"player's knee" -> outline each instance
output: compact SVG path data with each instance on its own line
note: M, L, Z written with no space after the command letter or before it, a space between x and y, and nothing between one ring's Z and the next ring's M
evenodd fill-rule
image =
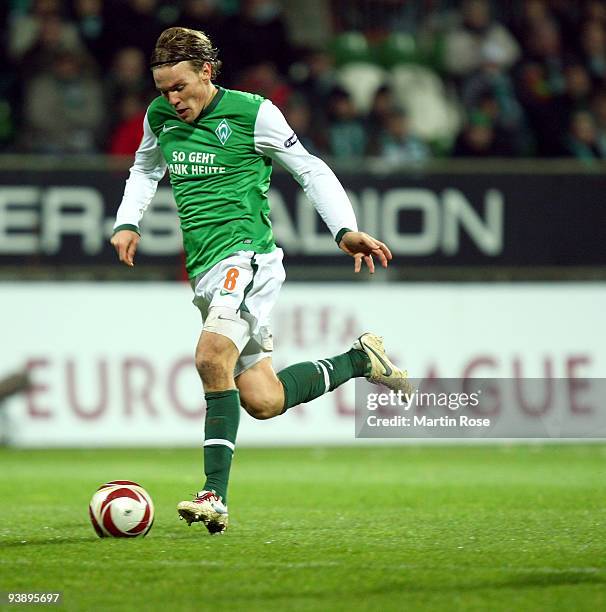
M230 375L230 370L223 356L211 353L207 353L197 352L195 360L196 368L202 380L205 385L215 385L221 383L224 379Z
M242 403L247 412L254 418L260 420L266 420L274 417L280 414L282 410L282 406L280 406L271 398L264 398L261 397L257 398L242 398Z

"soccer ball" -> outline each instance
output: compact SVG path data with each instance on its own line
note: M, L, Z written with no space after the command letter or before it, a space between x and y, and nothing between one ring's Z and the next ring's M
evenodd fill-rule
M89 505L89 516L94 529L99 537L132 537L145 536L151 529L154 519L154 506L151 498L144 488L135 482L126 480L114 480L100 486L93 496Z

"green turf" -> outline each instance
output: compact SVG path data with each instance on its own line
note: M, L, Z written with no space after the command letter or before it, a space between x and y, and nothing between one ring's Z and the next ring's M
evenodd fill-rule
M234 464L230 495L231 525L226 535L210 537L199 523L189 528L177 519L175 504L196 489L201 450L0 451L0 590L62 590L66 609L73 610L342 610L606 610L606 445L560 446L439 447L261 450L239 449ZM156 503L156 522L148 538L133 540L97 539L87 519L87 501L100 483L116 478L136 479L148 489Z

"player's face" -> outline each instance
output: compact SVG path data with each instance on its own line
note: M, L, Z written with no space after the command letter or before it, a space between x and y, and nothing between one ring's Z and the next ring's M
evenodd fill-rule
M210 64L204 64L202 70L198 71L194 70L189 62L185 61L172 66L162 66L154 69L153 74L156 87L160 92L174 108L180 119L188 123L193 123L204 107L212 94L213 87L210 80L211 72Z

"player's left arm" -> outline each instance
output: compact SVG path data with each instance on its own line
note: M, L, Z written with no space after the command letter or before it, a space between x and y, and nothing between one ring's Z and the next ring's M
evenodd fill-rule
M130 267L134 266L134 260L140 238L139 224L145 212L152 200L156 192L158 184L166 172L167 166L158 144L158 140L151 127L146 113L143 122L143 137L135 155L135 160L130 170L129 177L126 183L122 200L117 212L111 243L118 254L119 260Z
M373 274L375 269L373 257L376 257L382 266L386 268L392 256L387 246L366 233L358 231L357 221L350 201L341 183L325 162L309 153L298 140L296 135L278 108L266 99L260 106L255 126L255 147L258 152L271 158L286 168L302 187L308 198L331 232L340 249L354 258L354 272L360 272L363 261Z

